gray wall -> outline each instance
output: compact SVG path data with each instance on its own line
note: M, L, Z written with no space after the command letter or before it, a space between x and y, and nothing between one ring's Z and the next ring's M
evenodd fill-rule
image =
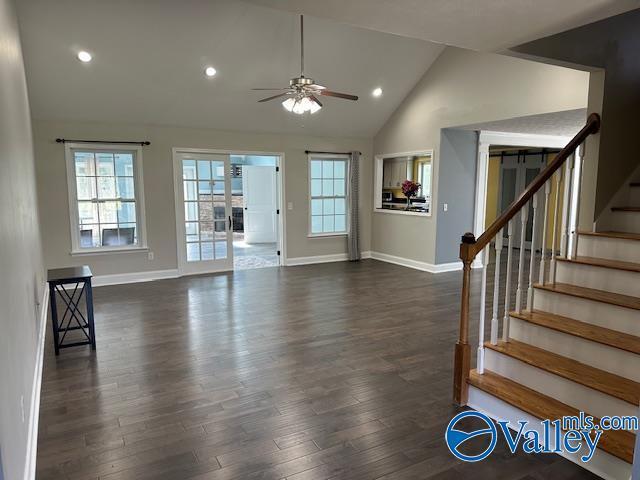
M464 232L473 232L475 200L478 137L476 132L463 130L449 129L443 129L441 134L440 151L440 167L438 179L438 188L439 194L437 204L438 212L436 243L436 264L459 261L459 248L460 238ZM444 203L448 204L448 211L444 212Z
M446 159L441 158L441 129L450 127L586 107L589 79L589 73L494 54L480 53L451 47L447 47L374 138L374 154L386 154L434 149L434 205L440 205L439 175ZM372 250L378 252L428 263L436 263L436 226L442 211L438 207L431 217L404 216L385 213L374 213L372 220ZM455 200L448 203L451 209L460 210ZM464 229L456 233L456 238L464 233Z
M609 202L640 161L637 146L637 136L640 129L640 118L637 113L640 109L640 59L637 54L640 49L640 9L514 48L518 53L563 63L572 63L594 68L604 68L605 74L597 80L604 81L597 95L590 96L589 109L602 113L602 126L599 138L599 149L596 141L587 144L585 167L586 180L583 189L587 201L581 204L581 225L588 227L601 215Z
M370 139L317 137L309 136L232 132L204 129L104 123L43 121L34 120L34 132L39 200L42 217L41 227L43 231L45 264L49 267L83 264L89 264L96 275L177 269L176 228L174 198L172 147L206 148L242 151L285 152L285 194L287 202L293 202L294 210L285 210L287 254L289 258L346 253L346 237L308 238L308 160L304 150L361 151L361 219L362 251L370 250L372 195L372 143ZM84 139L131 140L149 140L152 145L143 147L143 167L148 247L154 252L154 260L149 260L146 252L70 256L71 245L64 148L55 142L56 137Z
M30 116L21 48L13 3L8 0L0 0L0 206L0 283L0 447L5 479L23 479L27 449L29 416L34 377L38 334L39 304L42 300L44 277L43 273L36 197ZM21 403L25 404L25 419L21 415Z

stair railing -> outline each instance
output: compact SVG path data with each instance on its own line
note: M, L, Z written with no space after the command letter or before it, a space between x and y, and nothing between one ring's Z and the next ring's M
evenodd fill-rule
M584 147L587 137L598 132L600 128L600 116L592 112L584 126L526 188L524 192L496 219L478 239L471 233L464 233L460 247L460 257L463 263L463 272L460 317L459 337L455 347L454 382L454 402L459 405L465 405L468 400L468 383L471 361L471 347L469 343L469 318L472 263L479 254L482 261L479 324L479 336L477 354L477 373L482 374L484 370L484 356L487 274L492 240L495 251L495 264L492 315L490 322L490 342L497 345L499 334L499 299L501 255L506 239L507 259L504 310L502 317L502 341L509 342L509 325L511 305L511 277L514 243L519 242L518 270L515 282L516 296L514 310L520 314L524 302L529 311L533 306L534 284L536 264L535 246L541 245L538 279L539 284L555 283L556 269L556 255L559 251L561 257L575 257L577 246L577 219L579 208ZM531 221L531 235L528 280L525 276L527 225ZM548 225L552 182L555 182L555 198L553 202L552 231L548 232ZM551 242L548 278L547 273L547 247L550 235ZM563 185L562 205L559 198L561 185ZM540 221L542 225L541 239L538 238ZM558 237L559 222L561 231ZM515 219L519 213L519 222Z

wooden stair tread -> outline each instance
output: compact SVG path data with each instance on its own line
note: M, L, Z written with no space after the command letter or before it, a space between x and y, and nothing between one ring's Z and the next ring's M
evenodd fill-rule
M619 206L617 207L613 207L610 209L614 212L640 212L640 207L628 206Z
M546 312L535 310L532 312L526 311L519 313L514 311L510 312L510 316L547 328L595 342L606 345L640 355L640 337L636 336L562 316Z
M640 310L640 298L601 290L561 283L553 284L535 284L534 288L573 296L633 309Z
M606 231L600 232L578 231L579 235L588 236L592 236L612 238L630 240L635 240L640 241L640 234L632 233L628 232Z
M571 259L556 257L557 261L602 267L606 268L636 272L640 272L640 263L629 262L616 260L613 260L595 257L581 256L576 256L575 258Z
M516 359L535 367L622 400L636 406L640 405L640 383L557 354L519 341L511 340L507 342L500 342L495 346L489 342L485 343L485 347Z
M476 370L472 370L468 380L469 384L504 401L509 404L542 420L546 419L553 420L560 419L565 416L577 416L580 412L576 409L511 380L487 370L481 376ZM627 431L604 431L597 447L629 463L633 462L635 435ZM594 421L599 422L599 418Z

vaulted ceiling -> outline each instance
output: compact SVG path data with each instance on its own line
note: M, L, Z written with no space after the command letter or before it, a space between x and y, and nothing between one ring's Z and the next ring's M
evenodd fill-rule
M279 101L257 104L258 100L271 93L250 91L254 87L286 87L291 77L299 75L300 47L297 15L234 0L108 0L19 0L18 8L33 118L48 119L138 123L212 128L226 130L260 131L372 137L444 48L440 45L362 28L315 17L305 17L306 74L331 89L361 95L358 102L323 97L324 108L315 115L302 117L286 112ZM80 49L92 52L93 62L86 64L77 61L76 54ZM214 66L218 73L214 78L206 78L203 72L206 65ZM374 98L370 92L379 85L383 90L382 97Z

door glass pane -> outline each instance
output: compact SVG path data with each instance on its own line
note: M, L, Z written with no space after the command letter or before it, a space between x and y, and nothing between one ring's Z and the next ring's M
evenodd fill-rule
M199 224L195 222L185 223L185 233L187 242L194 242L199 241Z
M201 160L197 162L198 168L198 179L203 180L210 180L211 178L211 162L209 161L203 161Z
M183 179L188 180L186 179L195 180L196 178L196 161L194 160L183 160Z
M211 241L213 240L214 228L214 224L211 222L201 222L200 225L200 235L201 241L207 241L205 240Z
M196 182L194 181L184 181L184 200L194 201L197 200L197 191Z
M201 243L201 260L205 261L208 260L214 260L214 246L212 242L205 242Z
M227 242L225 241L216 241L215 244L215 258L218 259L226 259L227 257Z
M207 198L207 197L211 197L212 191L212 185L210 180L206 180L208 181L198 181L198 193L201 198L199 199L204 200L208 199Z
M226 204L222 202L213 202L214 219L219 220L225 220L226 218Z
M190 243L186 245L187 257L187 261L190 262L195 261L199 261L200 259L200 247L199 243Z
M198 206L197 202L185 202L185 221L197 221L198 219Z

